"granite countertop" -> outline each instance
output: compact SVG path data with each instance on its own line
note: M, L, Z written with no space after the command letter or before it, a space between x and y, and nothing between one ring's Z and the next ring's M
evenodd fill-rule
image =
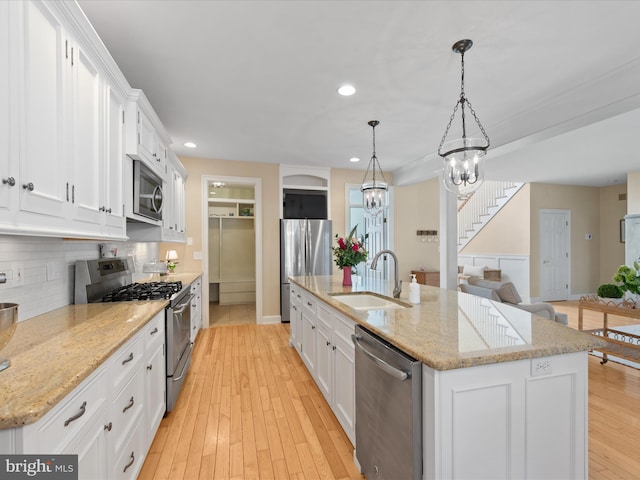
M15 333L7 346L0 351L0 358L10 358L11 366L0 373L0 429L18 427L36 422L101 365L137 332L168 305L169 300L122 302L69 305L18 323ZM138 281L181 281L185 284L191 284L201 273L181 273L162 277L144 279Z
M309 276L289 278L293 282L361 325L435 370L447 370L583 351L603 346L607 343L593 336L535 315L515 307L476 296L450 290L420 285L420 295L421 303L402 309L356 310L335 299L331 294L370 291L390 297L393 286L390 282L365 279L363 283L349 287L342 287L342 276ZM408 305L408 285L405 284L399 300Z

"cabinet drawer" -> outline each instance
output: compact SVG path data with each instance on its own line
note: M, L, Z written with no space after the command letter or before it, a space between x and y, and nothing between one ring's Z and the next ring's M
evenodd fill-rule
M126 442L136 421L142 416L144 403L144 383L143 370L139 367L136 373L118 396L114 399L109 420L112 428L109 434L113 436L113 444L116 457L120 454L123 446Z
M145 327L143 336L144 336L145 349L148 351L154 349L159 343L164 343L165 337L165 312L163 311L155 316Z
M302 301L302 306L304 310L305 310L314 317L316 316L317 303L315 297L309 294L303 293L301 301Z
M333 325L334 335L352 348L353 348L352 340L351 339L351 335L354 334L355 322L337 313L333 315Z
M80 434L88 423L101 414L106 398L106 392L104 370L100 368L90 380L83 383L77 392L73 392L60 402L57 407L46 415L43 419L32 426L25 427L35 436L33 441L26 439L26 445L38 445L33 453L54 453L63 451L66 445Z
M143 339L141 335L136 335L133 339L120 348L111 358L109 362L109 376L112 380L113 390L116 394L138 369L143 357L144 343Z
M144 422L139 418L126 442L123 446L121 454L118 456L114 466L113 476L109 477L115 479L136 479L139 472L145 459L146 451L144 444L145 433L144 428Z
M331 319L332 313L331 309L323 303L318 303L317 306L317 317L316 317L319 321L321 323L325 326L328 331L331 331L332 329L331 325L332 323Z

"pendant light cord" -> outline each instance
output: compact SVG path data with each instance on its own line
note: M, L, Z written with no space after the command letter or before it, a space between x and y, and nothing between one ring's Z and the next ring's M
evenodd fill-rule
M365 184L370 169L372 169L372 179L375 187L376 181L376 164L379 171L383 181L386 182L385 178L379 163L376 155L375 142L375 125L370 124L372 127L373 132L372 136L373 140L373 147L371 159L368 166L362 183Z

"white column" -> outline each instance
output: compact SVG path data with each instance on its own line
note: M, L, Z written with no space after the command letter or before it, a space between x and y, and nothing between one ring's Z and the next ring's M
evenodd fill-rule
M457 258L458 254L457 249L457 199L456 194L447 190L441 182L439 182L440 202L440 230L439 234L440 262L440 287L455 290L457 289Z

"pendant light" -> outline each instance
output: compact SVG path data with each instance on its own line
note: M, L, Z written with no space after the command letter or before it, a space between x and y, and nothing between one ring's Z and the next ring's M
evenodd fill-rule
M372 127L373 135L373 153L361 186L361 191L363 195L363 207L366 214L372 217L376 216L387 206L387 195L388 187L378 161L375 150L375 128L380 122L376 120L368 121L368 125ZM382 179L376 178L376 167ZM370 169L372 173L371 179L368 179Z
M461 54L461 91L438 149L438 153L444 160L444 164L442 180L446 189L457 194L459 199L466 199L471 194L478 189L484 180L484 170L482 161L490 144L490 140L486 133L464 91L464 54L474 45L471 40L466 39L457 41L452 47L453 51ZM462 137L445 143L448 133L459 108L461 112L462 126ZM465 108L469 110L484 138L467 138Z

